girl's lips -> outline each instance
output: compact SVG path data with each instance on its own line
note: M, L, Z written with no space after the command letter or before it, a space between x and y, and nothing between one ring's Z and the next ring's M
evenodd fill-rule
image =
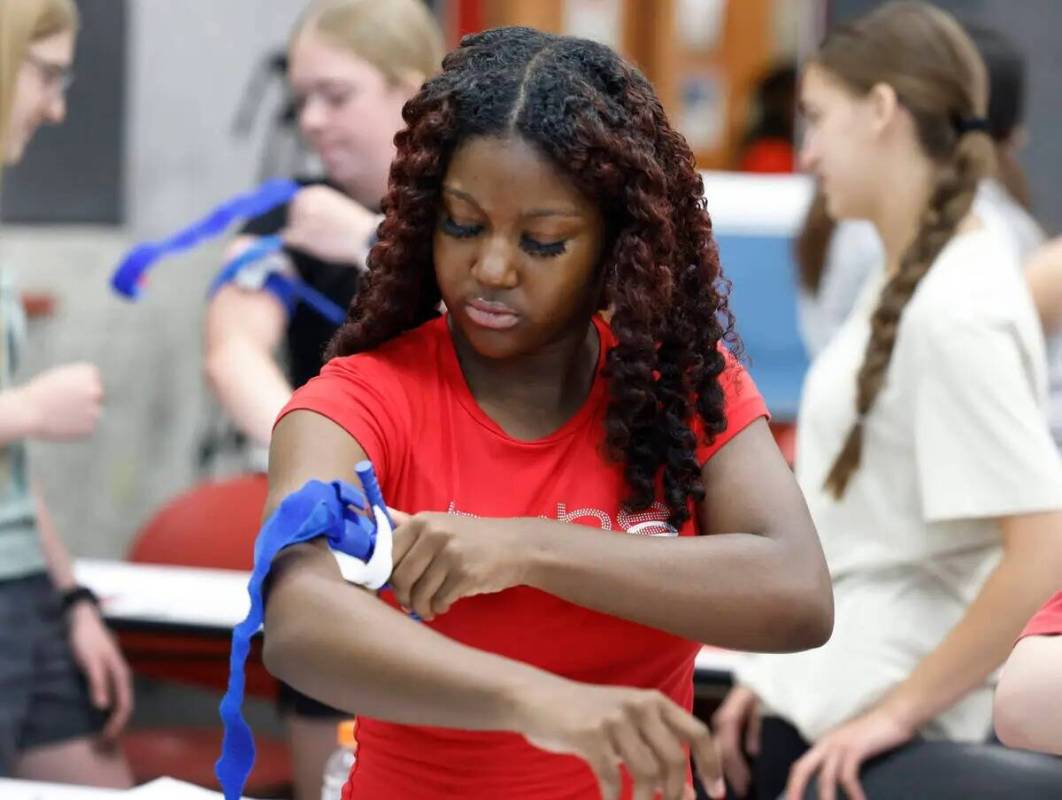
M465 307L466 313L470 320L479 326L493 330L506 330L515 326L519 321L519 316L517 312L504 304L479 300L474 300L467 303Z

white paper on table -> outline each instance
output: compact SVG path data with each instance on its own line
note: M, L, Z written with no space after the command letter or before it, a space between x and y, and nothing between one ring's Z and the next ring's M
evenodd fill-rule
M162 777L127 792L123 797L127 800L223 800L220 793L168 777Z
M4 800L125 800L128 792L110 789L100 789L63 784L57 784L16 780L0 778L0 797Z
M230 629L245 617L249 609L248 584L250 573L233 570L210 569L89 559L78 559L75 564L75 574L78 582L91 588L101 599L104 616L111 619Z

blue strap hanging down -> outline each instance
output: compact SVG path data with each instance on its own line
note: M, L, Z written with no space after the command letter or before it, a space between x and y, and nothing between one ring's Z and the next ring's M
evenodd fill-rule
M221 204L195 223L164 239L154 242L141 243L129 251L111 277L112 288L119 294L130 299L137 299L146 273L157 261L168 255L184 251L221 234L235 221L258 216L290 200L301 188L299 184L290 180L278 179L265 182L252 192L239 195Z
M226 800L239 800L254 762L255 751L252 733L241 712L245 685L245 666L251 639L262 625L264 612L262 589L275 556L286 547L322 536L326 537L347 580L375 590L385 586L391 571L391 534L393 526L370 463L362 462L355 467L365 494L346 482L336 481L329 483L313 480L285 499L261 529L255 544L254 565L248 586L250 609L246 618L235 627L233 633L228 687L220 705L220 713L224 726L222 753L216 764L216 772ZM354 509L370 513L360 515Z
M268 258L283 249L283 240L279 235L263 236L224 266L214 279L208 291L210 298L227 283L239 281L243 278L250 278L255 288L264 289L274 295L285 307L290 316L301 301L322 317L337 327L345 321L346 313L344 309L329 298L303 281L271 267ZM261 269L261 274L252 274L257 269Z

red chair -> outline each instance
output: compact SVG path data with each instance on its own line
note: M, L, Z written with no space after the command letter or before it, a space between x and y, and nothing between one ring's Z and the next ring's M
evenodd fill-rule
M267 478L261 474L252 474L223 481L201 484L169 501L140 529L127 555L129 562L167 564L241 570L251 570L253 561L253 543L261 523L261 517L267 494Z
M141 528L126 556L131 562L228 569L251 570L254 545L267 492L266 476L255 474L219 482L201 484L169 501ZM228 678L229 637L125 631L118 638L135 674L222 691ZM213 769L221 747L221 727L211 728L174 727L131 730L122 737L122 745L138 783L166 775L209 788L218 788ZM257 797L290 797L292 773L290 753L283 742L258 735L256 764L246 787L246 795ZM261 665L260 642L255 642L247 667L246 696L275 697L277 684Z

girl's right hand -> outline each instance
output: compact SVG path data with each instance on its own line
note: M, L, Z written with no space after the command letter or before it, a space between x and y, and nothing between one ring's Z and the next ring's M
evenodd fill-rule
M625 765L634 782L633 800L684 800L692 795L686 781L689 765L688 747L709 797L723 799L725 795L720 759L708 727L658 691L593 685L558 679L547 684L543 692L524 693L521 732L531 744L546 751L577 755L586 761L597 778L604 800L619 800L622 785L620 765Z
M87 437L94 431L102 412L104 389L99 370L95 365L88 363L75 363L52 368L41 373L18 389L24 398L32 420L28 433L29 437L55 441L63 441Z
M723 767L727 779L739 798L746 796L751 782L751 771L745 755L757 755L759 751L761 727L760 699L749 689L736 685L728 694L712 719L721 751Z

